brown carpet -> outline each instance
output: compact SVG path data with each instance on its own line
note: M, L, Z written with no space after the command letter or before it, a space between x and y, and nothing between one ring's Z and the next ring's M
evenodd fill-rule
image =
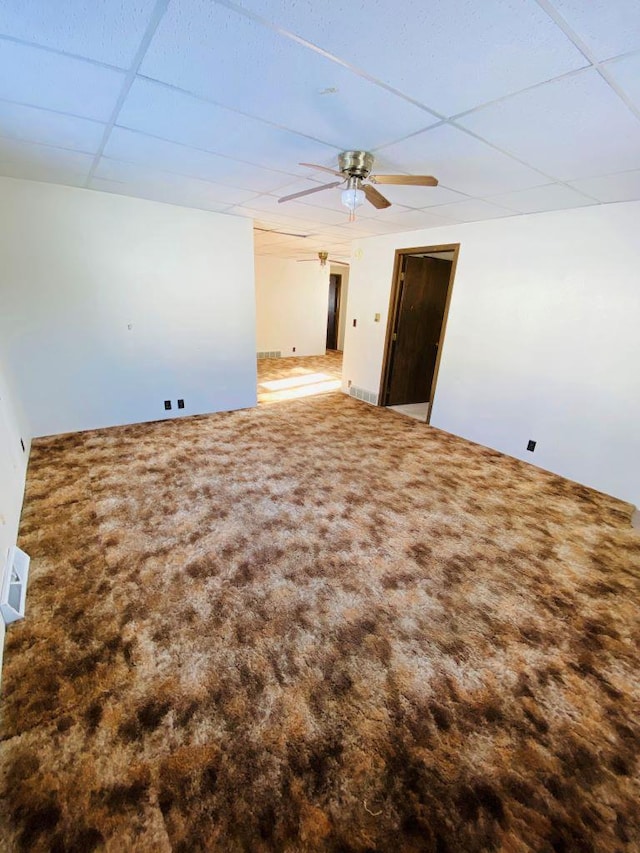
M27 619L8 629L3 681L0 834L4 851L482 851L639 851L639 619L640 537L629 526L630 506L421 424L336 393L239 412L107 430L35 442L19 542L33 556Z
M341 383L343 354L339 351L327 350L325 355L317 356L258 359L258 399L259 403L278 402L285 400L331 392L340 388Z

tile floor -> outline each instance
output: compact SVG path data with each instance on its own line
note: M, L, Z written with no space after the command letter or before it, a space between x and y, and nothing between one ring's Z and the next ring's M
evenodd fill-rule
M392 410L413 418L423 422L426 422L429 404L428 402L422 402L420 403L406 404L387 407Z

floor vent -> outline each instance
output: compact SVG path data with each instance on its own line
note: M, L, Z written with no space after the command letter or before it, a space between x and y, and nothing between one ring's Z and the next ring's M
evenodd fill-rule
M0 593L0 611L4 620L7 625L25 616L26 594L30 560L29 555L14 546L9 549L6 563L4 568Z
M349 395L363 401L374 405L378 405L378 396L377 392L368 391L364 389L352 385L348 390Z
M264 351L257 353L257 359L274 358L281 358L281 351Z

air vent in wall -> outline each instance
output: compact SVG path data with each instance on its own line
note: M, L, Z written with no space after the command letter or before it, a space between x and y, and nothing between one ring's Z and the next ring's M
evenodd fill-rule
M6 562L4 566L0 594L0 608L5 624L9 624L24 617L26 604L26 593L30 560L29 556L19 548L14 546L9 548Z
M257 359L272 358L281 358L281 351L265 351L263 352L257 352Z
M378 396L377 392L368 391L364 389L351 385L348 389L348 394L362 401L377 405L378 401Z

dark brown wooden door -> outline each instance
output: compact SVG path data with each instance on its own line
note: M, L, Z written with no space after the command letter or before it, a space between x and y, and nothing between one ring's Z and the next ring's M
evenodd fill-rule
M404 278L402 282L394 331L395 336L391 356L391 366L386 405L397 405L422 402L428 402L434 373L451 269L451 261L438 259L407 256L404 263Z
M341 276L337 274L330 274L327 330L326 349L337 350L338 334L338 320L340 296Z

